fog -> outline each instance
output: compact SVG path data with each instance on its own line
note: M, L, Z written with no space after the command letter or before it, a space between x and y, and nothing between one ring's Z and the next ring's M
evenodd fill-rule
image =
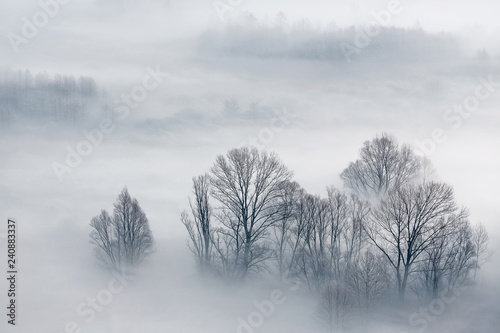
M386 131L432 161L439 180L453 186L456 202L469 210L471 224L482 223L488 231L491 256L479 272L475 282L460 289L460 294L423 327L411 323L411 315L430 305L408 291L410 301L400 307L392 298L383 302L369 320L348 319L344 332L497 332L500 322L499 258L500 146L500 61L498 5L497 1L400 1L401 14L393 15L386 26L376 22L372 12L388 11L387 1L237 1L220 17L212 1L185 0L71 1L61 5L33 37L22 36L23 22L42 10L37 1L0 2L0 109L0 233L2 269L7 276L7 220L12 217L17 223L18 281L16 326L9 325L3 312L0 332L329 332L317 317L318 294L299 282L282 280L270 269L238 281L201 275L187 244L189 235L181 221L181 211L190 208L188 198L193 196L192 177L209 172L217 157L245 144L277 154L306 192L326 197L328 186L344 189L340 174L358 156L363 143ZM113 212L113 203L125 186L147 215L157 249L135 272L133 278L118 277L99 266L89 241L90 221L104 209ZM57 75L91 78L96 86L95 93L57 100L57 90L24 88L18 79L28 70L33 78L45 75L47 82L57 81ZM76 151L88 132L102 130L102 141L75 165L58 172L53 165L67 165L68 148ZM276 289L283 295L259 327L241 328L241 321L256 311L255 303L269 300ZM100 311L81 316L81 305L110 286L110 280L124 285ZM478 85L487 94L471 111L457 112L454 105L467 105L470 96L477 96ZM357 33L372 25L381 28L364 46L356 44ZM131 107L122 97L147 84L153 87ZM2 277L0 299L5 313L7 282ZM358 51L346 54L340 46L344 41ZM25 40L13 47L12 32Z

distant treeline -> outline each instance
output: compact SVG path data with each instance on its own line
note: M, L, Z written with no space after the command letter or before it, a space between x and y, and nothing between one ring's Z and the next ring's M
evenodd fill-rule
M99 88L91 77L83 77L75 78L74 76L62 75L50 76L46 71L34 75L28 70L17 70L5 69L0 71L0 124L3 128L22 118L63 123L78 123L85 119L89 104L99 96Z
M419 26L409 29L377 25L375 21L371 26L341 28L333 23L325 27L313 27L310 21L305 19L294 23L289 23L284 15L278 15L273 23L265 22L260 22L250 14L246 14L236 22L232 22L222 28L206 31L200 39L200 51L204 52L243 56L320 60L345 60L347 56L353 59L357 57L365 58L374 57L396 57L404 59L416 59L456 54L458 50L458 42L449 34L433 34L426 32Z

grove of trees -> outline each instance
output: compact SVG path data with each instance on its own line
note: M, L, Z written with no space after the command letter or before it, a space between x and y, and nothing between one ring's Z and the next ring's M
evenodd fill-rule
M64 75L56 75L52 77L44 71L33 76L29 70L0 70L0 125L4 127L15 123L19 118L67 123L75 123L83 121L90 105L99 94L97 85L91 77L76 77Z
M453 36L444 33L434 34L425 31L419 26L412 28L402 28L391 26L375 25L378 31L373 38L368 36L364 31L369 28L360 26L342 27L332 22L324 26L317 22L313 23L306 19L295 21L289 21L283 13L279 13L274 20L260 20L250 13L242 13L237 17L228 20L228 24L215 29L207 30L199 41L200 50L206 54L245 56L268 58L302 59L322 61L346 61L346 51L354 58L394 57L400 61L404 59L419 60L431 57L442 57L455 55L460 52L457 41ZM364 34L365 38L359 38L359 34ZM362 44L362 53L359 49Z
M340 176L344 183L344 190L328 186L326 197L310 194L293 181L293 174L275 154L247 147L232 149L225 155L218 156L207 174L193 178L193 192L194 198L190 199L190 210L182 213L181 219L189 234L189 244L201 272L227 278L242 278L257 274L263 269L298 278L312 291L321 294L318 314L332 327L342 324L334 321L346 317L352 306L368 311L384 298L394 297L403 302L410 290L420 297L436 297L440 292L470 284L487 256L488 234L481 225L472 225L466 208L459 206L455 199L452 186L432 178L429 162L417 156L409 145L399 145L395 138L386 133L365 142L360 151L359 159L349 164Z

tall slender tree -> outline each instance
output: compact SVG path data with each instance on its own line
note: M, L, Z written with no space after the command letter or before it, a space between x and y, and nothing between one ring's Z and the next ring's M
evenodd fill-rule
M213 242L212 237L213 228L211 224L212 216L212 209L209 198L210 182L208 175L204 175L193 178L193 187L194 201L190 199L191 217L186 210L181 214L181 220L188 232L190 239L189 245L201 270L205 271L209 269L211 264L212 258Z

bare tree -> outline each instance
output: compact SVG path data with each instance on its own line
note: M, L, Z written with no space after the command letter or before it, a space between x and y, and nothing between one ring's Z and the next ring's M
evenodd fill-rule
M273 228L273 232L275 247L275 257L277 262L280 275L283 275L290 271L290 266L295 259L295 255L297 246L297 240L294 236L294 229L300 228L300 224L297 224L297 203L304 194L304 192L296 182L290 182L284 185L281 195L280 204L283 206L281 210L281 217L278 219ZM301 233L300 229L296 230L296 232Z
M431 181L436 181L437 179L437 172L431 161L426 157L424 157L420 159L420 165L418 179L419 179L424 183Z
M345 324L354 308L354 299L347 289L339 284L333 285L335 286L329 285L327 286L321 296L317 309L317 313L319 318L326 326L330 332L341 332Z
M340 281L345 278L346 268L354 261L358 260L359 254L364 245L364 237L362 233L363 224L368 212L368 204L353 194L349 196L330 186L327 190L328 197L323 199L318 196L305 195L300 204L300 209L297 209L297 222L301 221L300 235L299 240L296 244L300 244L294 268L309 287L314 290L322 290L324 286L334 280Z
M348 198L346 194L342 193L333 187L327 188L328 198L328 205L327 212L330 225L329 232L329 254L332 267L332 276L338 280L341 280L345 267L345 260L343 263L342 246L342 239L347 227L350 210Z
M395 138L384 133L371 141L366 141L360 151L360 159L352 163L340 174L345 187L352 190L359 195L368 198L374 195L379 197L385 194L392 189L397 189L408 184L418 176L421 165L421 161L414 153L411 147L407 145L400 146Z
M145 214L140 207L137 200L130 197L127 188L124 188L114 205L114 214L112 219L106 211L102 211L100 215L93 218L90 225L93 229L90 234L90 240L92 244L96 245L97 258L108 267L112 269L118 269L139 264L154 250L154 240L150 229L148 220Z
M325 285L333 279L332 272L332 263L330 259L329 244L331 227L328 212L328 202L318 196L307 195L304 208L305 226L302 236L303 240L298 259L298 271L302 279L304 279L309 288L315 290L322 290Z
M232 237L238 252L237 255L242 277L252 268L257 268L268 255L265 244L258 242L268 237L269 228L282 216L284 208L280 201L283 188L290 181L292 174L283 164L276 155L258 151L256 148L243 148L230 150L226 156L218 156L214 165L211 170L212 195L221 205L224 211L220 220L224 231Z
M413 185L390 191L386 199L382 200L378 207L374 209L369 220L365 225L365 233L371 241L382 253L394 271L396 276L398 291L401 300L403 302L409 276L417 260L440 239L448 236L452 233L454 225L466 217L466 210L458 210L453 195L452 187L442 183L429 182L418 186Z
M419 261L419 270L421 283L430 298L436 298L441 290L448 288L457 288L466 284L472 282L471 272L477 267L476 260L476 250L473 243L472 234L472 230L468 218L468 214L464 211L461 219L457 219L454 224L449 226L449 231L446 237L439 237L426 249L423 255L423 259Z
M288 264L288 273L297 273L298 269L298 258L302 255L303 251L302 251L304 244L304 235L307 230L308 226L307 207L310 196L302 189L298 191L295 203L294 202L292 225L288 224L287 227L289 232L285 240L289 247ZM282 229L279 222L278 223L278 229Z
M113 222L107 211L102 210L100 215L92 218L90 225L93 229L90 234L90 241L95 247L97 259L107 267L112 268L119 268L119 254L117 250L116 233L113 226Z
M213 268L215 268L215 272L224 277L235 278L240 272L239 268L240 266L240 252L241 248L239 239L241 234L229 231L222 227L218 228L215 228L212 234L212 242L215 253L215 257L217 261L213 263Z
M476 276L478 271L482 266L485 262L489 260L492 254L489 249L488 244L489 246L489 237L487 232L485 228L482 224L478 224L472 228L472 241L475 251L475 260L476 266L474 269L474 279Z
M181 215L181 221L187 229L190 239L189 247L193 253L198 264L202 272L206 271L210 268L212 256L212 228L211 224L212 210L209 200L210 182L208 175L204 175L193 178L193 186L194 202L190 200L190 204L192 219L186 210Z
M346 279L348 285L357 297L360 308L369 311L380 297L388 286L388 278L384 263L381 262L373 253L366 249L358 262L354 262L348 267Z
M351 194L347 203L348 207L348 219L342 234L343 243L344 243L342 256L344 263L344 269L353 262L358 260L362 252L366 237L364 236L363 227L369 213L370 208L367 202L360 199L357 195Z

